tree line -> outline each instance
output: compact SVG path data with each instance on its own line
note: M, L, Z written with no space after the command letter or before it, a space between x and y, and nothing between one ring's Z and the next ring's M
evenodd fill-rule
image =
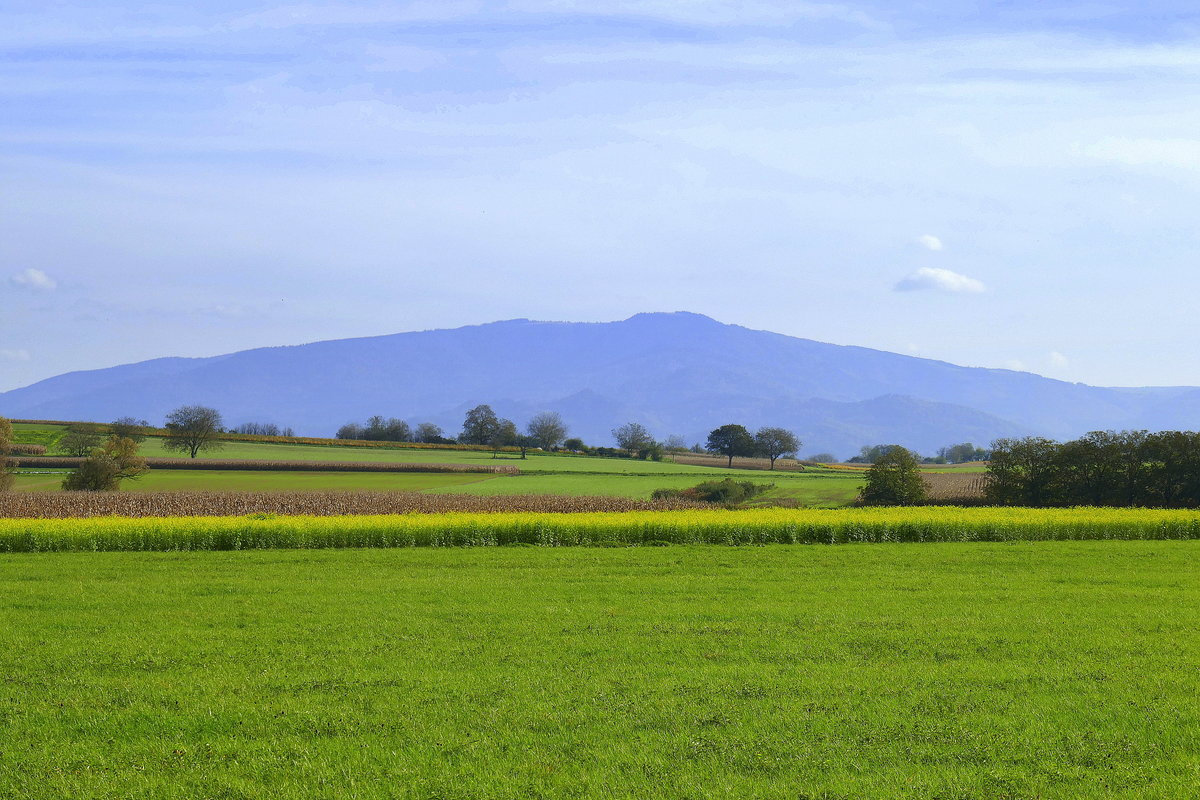
M985 490L988 501L1002 505L1041 506L1200 507L1200 433L1179 431L1096 431L1064 443L1040 437L1010 438L994 441L988 468L989 479Z

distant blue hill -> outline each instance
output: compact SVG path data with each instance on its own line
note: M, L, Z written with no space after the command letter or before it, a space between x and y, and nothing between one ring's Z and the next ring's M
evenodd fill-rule
M275 422L307 435L331 435L341 424L377 414L438 423L451 435L459 430L464 410L483 402L521 424L539 410L559 410L574 434L593 444L611 444L610 429L630 420L645 423L659 438L680 433L690 442L703 440L709 429L730 422L788 427L804 440L804 452L829 451L846 458L865 444L899 443L926 453L962 440L984 445L996 437L1034 433L1062 438L1104 428L1195 428L1200 415L1200 389L1185 387L1132 389L1091 387L1008 370L972 368L859 347L834 345L724 324L694 313L643 313L616 323L577 323L512 320L475 326L250 350L211 358L165 358L112 368L66 374L0 394L0 416L107 421L126 415L158 422L179 404L202 404L219 408L230 426L249 421Z

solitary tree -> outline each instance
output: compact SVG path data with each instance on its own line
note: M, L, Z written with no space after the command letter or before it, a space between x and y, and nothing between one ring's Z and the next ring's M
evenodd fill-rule
M220 413L216 409L200 406L183 406L173 411L167 416L165 426L167 434L162 443L164 449L170 451L187 452L192 459L200 452L220 449L224 444L219 440L223 425Z
M79 457L87 456L92 450L103 442L103 438L94 425L84 423L69 426L65 435L58 441L57 449L70 456Z
M0 491L10 489L15 480L11 472L13 464L9 457L11 450L13 436L11 424L8 419L0 417Z
M734 456L752 456L755 452L755 440L744 426L735 424L726 424L712 431L708 436L706 447L708 452L727 456L730 467Z
M145 440L145 430L150 424L145 420L140 420L127 416L115 420L109 427L110 435L119 438L127 438L139 444Z
M114 491L119 489L120 481L126 479L136 479L147 471L145 459L137 454L138 445L133 440L114 436L108 439L102 447L95 448L78 468L66 476L62 484L63 490L74 491Z
M534 416L527 425L526 433L534 441L534 445L548 451L557 447L564 439L568 430L561 417L557 412L543 412Z
M867 473L867 483L859 495L861 503L873 505L913 505L924 501L927 496L927 487L920 473L918 461L916 455L901 446L889 446L886 451L876 459Z
M680 453L687 452L688 445L686 440L682 435L674 434L667 437L663 444L663 449L669 453Z
M489 405L483 404L470 409L465 416L463 429L458 438L460 442L467 444L485 445L490 443L497 433L500 425L500 420Z
M652 444L654 440L648 429L636 422L630 422L613 430L612 434L620 449L626 450L632 457Z
M777 427L764 427L757 431L754 436L755 448L758 454L769 459L771 469L773 470L775 462L780 456L794 456L801 446L799 439L791 432L785 429Z

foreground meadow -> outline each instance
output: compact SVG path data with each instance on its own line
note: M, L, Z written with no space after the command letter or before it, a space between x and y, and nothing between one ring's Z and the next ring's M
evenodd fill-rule
M1200 785L1200 542L1108 542L589 549L526 548L190 553L82 553L7 555L0 559L0 794L4 798L818 798L1194 798Z

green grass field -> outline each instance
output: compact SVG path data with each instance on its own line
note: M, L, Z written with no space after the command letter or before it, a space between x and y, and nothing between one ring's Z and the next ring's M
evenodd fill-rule
M122 491L191 491L382 490L456 492L485 495L544 494L648 498L656 488L688 488L713 476L574 473L536 473L514 476L490 476L475 474L438 474L235 471L213 470L152 470L140 479L123 483ZM760 483L775 483L776 487L760 499L785 499L813 507L842 506L853 500L863 482L860 476L807 473L765 477L762 472L745 471L719 474ZM58 491L65 473L17 474L16 489L26 491Z
M768 471L623 459L530 452L525 460L507 452L494 459L490 453L473 451L351 447L229 442L222 449L204 454L200 458L307 461L346 461L399 463L439 463L518 466L523 474L465 481L436 478L427 481L369 474L290 473L184 472L155 471L138 483L126 482L126 491L191 490L384 489L392 488L493 495L526 494L603 495L647 498L657 488L685 488L706 480L726 477L776 485L775 489L757 500L820 507L846 506L855 498L864 481L863 469L813 467L803 472ZM18 441L53 445L66 428L22 423L13 425ZM25 490L56 490L61 479L29 475L18 478L18 488ZM929 466L930 473L958 472L975 473L985 470L980 464ZM162 439L149 437L141 449L145 456L179 456L162 449Z
M207 553L102 553L11 555L0 558L0 794L6 798L647 798L1186 798L1200 788L1200 543L1196 542L1061 543L555 549L539 548Z

